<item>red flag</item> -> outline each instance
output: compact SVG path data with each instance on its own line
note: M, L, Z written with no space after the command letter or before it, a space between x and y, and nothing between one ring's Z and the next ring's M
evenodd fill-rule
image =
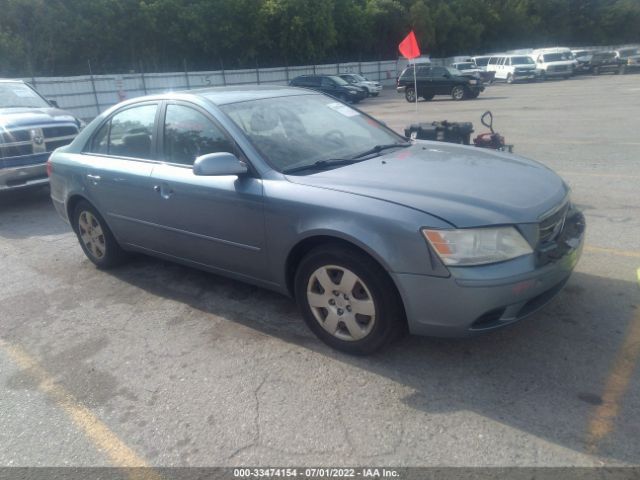
M399 45L399 51L405 58L410 59L415 58L420 56L420 51L413 29L404 39Z

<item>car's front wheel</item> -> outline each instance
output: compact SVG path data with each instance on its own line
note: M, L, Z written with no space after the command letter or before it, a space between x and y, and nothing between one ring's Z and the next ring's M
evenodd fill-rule
M73 226L81 246L88 259L98 267L106 269L120 264L126 258L126 254L121 248L103 218L95 208L89 203L83 200L76 205L73 216Z
M415 102L416 100L416 92L414 88L412 87L406 87L405 92L405 97L408 102Z
M457 101L462 100L465 98L465 91L463 86L457 85L456 87L455 85L451 91L451 95L452 99Z
M402 331L403 310L395 286L385 271L373 260L355 249L336 244L319 247L313 250L303 259L298 268L295 279L295 291L296 299L308 326L320 339L333 348L352 354L369 354L381 348Z
M507 76L506 81L506 83L511 84L513 83L514 79L513 80L513 76L510 72Z

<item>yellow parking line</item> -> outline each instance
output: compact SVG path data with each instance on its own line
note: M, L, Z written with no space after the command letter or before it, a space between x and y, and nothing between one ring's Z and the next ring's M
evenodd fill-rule
M607 178L635 179L640 178L640 175L631 175L620 173L621 174L609 173L582 172L572 171L557 171L558 174L564 176L585 176Z
M600 441L613 430L613 423L619 412L621 399L628 388L632 375L640 354L640 310L636 310L635 316L628 327L624 343L618 352L607 380L602 398L602 404L598 406L590 420L587 435L587 448L590 453L596 453ZM640 288L640 267L637 271L638 284Z
M615 255L620 256L636 258L640 258L640 251L627 250L623 250L611 248L602 247L587 245L584 248L585 251L595 253L602 253Z
M105 452L115 466L125 468L132 468L127 473L131 479L139 480L153 480L162 478L155 472L147 468L141 469L132 467L148 467L146 461L140 457L88 409L82 405L69 393L61 386L56 383L45 369L21 347L7 342L0 338L0 348L28 375L37 383L38 389L53 399L58 406L70 417L73 422L99 450Z

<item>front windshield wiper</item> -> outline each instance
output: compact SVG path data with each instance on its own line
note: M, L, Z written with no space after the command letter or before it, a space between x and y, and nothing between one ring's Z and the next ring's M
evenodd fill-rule
M286 174L298 172L307 170L322 169L337 166L352 164L361 161L353 158L349 159L331 159L319 160L313 163L283 170L282 172Z
M391 144L377 145L367 150L352 157L352 159L358 159L369 155L378 153L384 150L392 148L405 148L411 146L413 142L407 142L405 143L395 143Z
M307 170L320 169L351 164L363 161L366 156L380 152L380 151L392 148L403 148L411 146L413 142L408 142L404 143L397 143L381 145L377 145L366 151L358 154L350 158L342 158L319 160L313 163L283 170L283 173L288 174Z

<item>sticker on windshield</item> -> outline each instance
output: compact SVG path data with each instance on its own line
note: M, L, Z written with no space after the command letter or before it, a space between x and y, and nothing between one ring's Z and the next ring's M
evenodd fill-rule
M331 103L327 104L328 107L332 109L345 116L350 117L359 115L359 112L349 107L348 106L338 102L333 102L335 103Z
M13 88L12 90L13 94L17 96L18 97L32 97L36 96L34 92L31 90L27 88Z

